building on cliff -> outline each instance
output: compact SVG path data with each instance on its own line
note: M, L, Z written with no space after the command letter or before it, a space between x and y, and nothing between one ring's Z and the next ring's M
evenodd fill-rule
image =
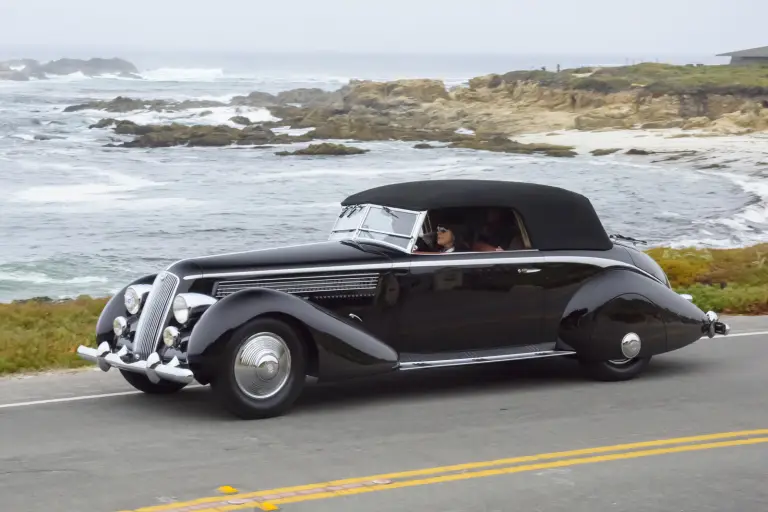
M726 56L731 58L730 65L757 64L768 64L768 46L755 48L720 54L716 55L719 57Z

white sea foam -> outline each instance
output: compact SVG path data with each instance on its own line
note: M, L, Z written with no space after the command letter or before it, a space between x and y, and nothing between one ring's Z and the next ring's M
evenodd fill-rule
M229 119L235 116L246 116L251 122L258 123L280 120L265 109L249 107L213 107L211 108L197 108L178 111L135 111L123 114L109 114L109 116L119 120L126 120L141 124L160 124L177 123L191 125L197 124L202 125L226 125L241 128L243 126L232 123ZM95 122L105 116L104 112L96 110L86 110L82 113L89 116L91 121Z

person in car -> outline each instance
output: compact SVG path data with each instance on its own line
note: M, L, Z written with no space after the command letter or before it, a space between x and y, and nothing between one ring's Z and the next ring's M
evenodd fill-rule
M490 209L487 214L485 225L479 231L477 236L472 246L474 251L493 251L516 250L525 248L521 233L517 226L516 220L513 215L505 215L505 211L498 209Z
M466 251L470 248L465 239L465 237L462 229L458 226L453 226L439 225L436 230L437 234L437 244L440 248L439 252L444 253Z

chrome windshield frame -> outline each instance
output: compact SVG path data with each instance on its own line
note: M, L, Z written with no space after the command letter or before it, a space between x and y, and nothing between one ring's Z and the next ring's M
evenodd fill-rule
M428 211L418 211L392 207L388 207L376 204L365 204L363 205L351 205L344 208L358 207L362 207L362 211L359 215L360 219L355 226L342 229L335 229L341 219L341 215L338 216L330 232L329 239L338 240L332 236L342 233L348 233L347 239L352 239L358 241L372 242L388 246L402 252L411 253L416 243ZM379 209L384 210L385 208L393 212L402 212L417 216L409 234L374 229L363 229L363 224L366 220L373 209ZM362 232L376 233L403 239L408 240L408 245L404 248L396 244L382 240L373 239L359 236Z

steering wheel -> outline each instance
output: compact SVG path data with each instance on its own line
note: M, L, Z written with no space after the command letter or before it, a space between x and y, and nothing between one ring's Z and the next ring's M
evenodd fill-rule
M430 232L422 235L418 237L414 250L421 252L433 252L437 250L437 236L436 232Z

